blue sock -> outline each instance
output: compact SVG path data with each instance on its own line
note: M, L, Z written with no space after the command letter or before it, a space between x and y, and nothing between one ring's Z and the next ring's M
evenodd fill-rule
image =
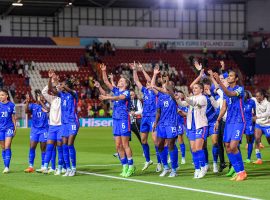
M208 149L206 148L202 149L204 150L205 158L205 164L208 164L209 161L208 156Z
M3 163L5 163L5 150L2 150L2 155Z
M29 153L29 166L33 167L34 165L35 153L35 151L36 153L35 148L30 148Z
M5 152L5 167L9 168L12 155L11 149L6 149Z
M54 146L52 153L51 163L51 167L54 171L56 168L56 149Z
M131 166L133 165L133 158L131 157L127 159L128 161L128 165Z
M214 163L217 163L218 159L218 153L219 151L218 144L216 144L212 146L212 150L213 160Z
M164 148L165 154L163 155L166 155L167 160L168 158L168 146L165 146Z
M242 157L241 152L236 153L238 154L234 154L234 155L236 159L236 164L238 168L238 172L240 172L244 171L244 166Z
M198 152L197 150L198 156L200 167L205 167L206 162L205 161L206 156L205 155L205 151L203 150L199 150Z
M168 153L170 153L171 163L172 170L173 169L177 169L178 167L178 149L176 145L174 145L174 149Z
M144 154L146 161L147 162L151 161L150 160L150 156L149 145L147 144L142 144L142 146Z
M61 146L57 146L58 158L58 167L59 169L59 165L62 166L64 161L63 156L63 147Z
M262 159L261 154L259 149L254 150L256 151L256 155L257 159Z
M66 165L66 168L69 169L70 169L70 163L69 152L68 145L64 144L63 145L63 153L64 161Z
M233 153L229 153L227 154L230 161L236 173L240 172L239 171L239 166L236 164L237 162L235 155Z
M45 160L46 150L45 152L41 152L41 166L44 167Z
M186 152L185 148L185 144L183 142L181 145L180 143L181 154L182 158L185 158L185 150Z
M199 155L198 152L192 152L193 157L193 161L195 169L200 169Z
M157 160L158 163L161 163L161 159L159 151L157 146L155 146L155 148Z
M120 160L122 165L126 165L128 162L127 157L122 158Z
M164 168L165 169L169 169L169 168L167 160L168 152L168 148L166 149L164 148L160 153L159 151L161 159L161 160L163 164Z
M73 170L74 169L76 169L76 151L74 145L70 145L68 146L69 148L70 159L71 161Z
M46 168L48 168L48 165L51 160L52 154L54 148L54 144L47 144L46 149L45 157L44 166Z
M251 143L248 143L248 151L247 149L248 152L247 159L249 159L250 161L253 149L253 142L249 142Z

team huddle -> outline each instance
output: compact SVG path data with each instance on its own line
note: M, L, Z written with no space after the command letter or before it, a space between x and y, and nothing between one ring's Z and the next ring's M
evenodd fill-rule
M267 99L266 93L262 90L258 91L255 98L239 84L240 78L238 72L231 70L222 72L204 71L197 61L195 67L200 70L199 76L190 85L191 93L188 97L181 91L176 88L166 72L161 72L158 66L154 68L152 78L147 74L142 65L134 63L129 65L133 71L133 80L143 95L143 108L140 129L141 142L144 155L146 161L142 169L144 172L153 162L150 157L150 148L148 142L149 133L151 133L155 147L157 163L156 172L160 172L160 176L176 177L179 166L177 141L181 151L181 164L185 164L186 146L184 142L184 132L188 138L194 166L194 179L199 179L204 177L209 169L208 160L207 138L211 136L213 164L213 172L217 173L227 167L224 157L224 148L230 163L230 169L227 176L232 176L231 180L242 181L247 179L243 158L239 147L242 141L242 135L246 134L247 148L247 156L246 163L250 163L254 144L257 158L256 164L262 164L262 158L260 152L262 135L264 133L270 145L270 104ZM48 85L41 91L35 90L35 103L31 102L30 96L26 95L26 112L32 115L32 122L30 136L29 165L25 172L30 173L35 171L46 174L51 173L55 175L72 176L76 175L76 152L74 143L79 127L79 122L76 109L78 100L78 96L74 88L78 83L74 77L70 77L61 82L55 72L50 69ZM113 133L116 150L123 168L120 176L129 177L133 175L136 169L133 162L132 151L130 144L131 133L130 126L130 117L135 113L130 111L130 80L122 76L116 85L108 78L105 65L101 63L102 78L106 86L110 89L111 93L107 93L98 81L94 82L100 93L99 99L103 101L113 101ZM12 139L16 133L15 105L8 100L8 91L0 90L0 142L2 149L2 156L4 163L4 173L8 173L12 154L11 149ZM40 143L42 164L40 169L34 169L34 162L38 143ZM138 71L142 72L146 80L146 85L142 85L138 76ZM56 169L56 153L58 160L58 166ZM218 168L218 157L220 161Z
M181 164L185 164L185 146L183 137L185 132L190 144L190 149L195 170L194 173L194 179L199 179L204 177L209 169L208 162L207 138L211 137L212 142L213 172L216 173L227 167L224 157L224 147L230 164L230 170L226 175L232 177L231 180L242 181L247 179L247 174L245 170L244 163L240 149L243 134L246 134L247 144L247 155L246 163L250 163L254 144L255 143L257 161L253 162L256 164L262 164L260 149L262 133L270 143L270 104L267 99L266 93L262 90L258 91L255 98L239 84L240 80L239 74L234 70L224 71L221 73L210 70L205 73L200 64L195 61L195 67L200 70L199 76L194 80L190 86L192 93L187 97L183 92L176 89L173 82L169 80L167 73L159 71L159 67L155 67L152 78L147 74L142 65L134 63L129 65L133 71L133 78L136 85L143 94L143 110L140 128L141 136L141 142L144 155L146 161L142 171L146 170L153 162L150 158L150 148L148 144L148 136L151 131L152 137L155 146L157 165L156 172L161 172L159 176L176 177L178 168L178 148L175 141L178 141L182 155ZM129 88L130 84L130 80L124 77L120 78L116 87L113 81L109 81L106 72L106 66L102 63L101 68L103 81L110 90L112 94L107 94L97 81L95 85L100 91L100 100L109 100L113 102L113 132L116 149L120 160L123 167L120 175L124 177L129 177L136 172L133 164L132 151L129 144L131 135L130 126L130 93ZM144 87L139 80L137 73L138 69L142 72L146 80L146 84ZM218 156L220 159L220 165L218 169ZM157 81L158 77L161 81Z

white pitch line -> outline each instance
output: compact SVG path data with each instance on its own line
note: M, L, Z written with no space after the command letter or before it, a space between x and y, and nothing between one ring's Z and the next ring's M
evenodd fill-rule
M87 165L81 165L77 167L101 167L114 166L119 166L122 164L91 164Z
M197 189L186 187L179 186L166 184L155 182L146 181L135 179L124 178L108 175L100 174L96 173L92 173L83 171L77 171L77 173L88 175L96 176L101 177L107 178L120 180L132 182L148 184L150 185L154 185L164 187L179 189L184 190L196 192L212 194L215 195L228 197L241 199L250 200L262 200L262 199L250 197L238 195L231 194L219 192L209 191L210 190Z

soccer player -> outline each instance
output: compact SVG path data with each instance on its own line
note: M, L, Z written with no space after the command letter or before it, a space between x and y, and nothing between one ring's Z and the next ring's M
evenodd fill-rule
M27 173L33 173L34 171L34 164L36 148L38 143L40 143L41 154L41 158L42 162L41 167L42 169L44 166L44 162L46 146L48 131L49 126L48 121L48 114L49 108L45 106L45 100L43 96L41 95L41 91L36 89L35 93L36 103L30 103L30 96L26 94L26 111L28 114L32 114L32 123L30 136L30 140L29 161L29 167L23 171Z
M255 100L256 108L256 115L253 119L255 122L256 120L255 129L255 148L256 153L257 161L254 162L254 164L262 164L262 157L260 151L260 145L262 134L265 134L267 140L270 145L270 103L267 99L266 91L265 90L261 90L256 93L256 98L253 98L254 102Z
M181 164L185 164L186 162L185 157L185 153L186 149L183 136L186 129L186 125L184 117L185 119L186 115L187 117L188 107L183 107L179 105L178 106L178 138L178 142L180 147L182 159L181 157ZM178 100L183 101L185 98L185 96L183 92L178 90L176 90L176 100Z
M244 88L239 85L239 75L234 71L230 69L228 80L229 88L225 87L221 81L218 74L214 72L214 77L226 96L224 98L223 105L216 123L215 126L215 130L218 130L219 124L227 110L226 126L223 139L228 157L236 173L236 174L231 180L241 181L246 180L247 174L244 168L244 164L242 158L241 152L239 151L238 146L240 142L245 129L245 122L243 102L244 96Z
M253 113L256 114L256 105L254 100L253 100L250 92L246 90L245 92L244 105L244 111L246 122L245 133L248 146L247 151L247 158L245 161L245 163L249 163L252 161L250 161L253 149L254 137L254 128L253 117Z
M56 174L54 175L60 175L61 169L63 165L63 151L62 146L61 127L62 123L61 122L61 101L60 97L54 96L52 95L48 88L52 88L52 84L59 89L61 89L61 87L58 83L59 79L51 69L49 72L49 79L48 86L47 86L42 90L42 94L46 100L50 103L49 125L47 142L46 149L45 159L44 164L44 168L41 169L41 173L48 174L48 167L49 163L51 160L53 155L53 151L55 147L55 145L57 145L58 155L58 171L54 173Z
M63 176L76 176L76 151L74 146L74 142L79 129L79 121L77 115L77 107L78 97L77 92L73 89L77 82L76 78L70 77L66 81L62 82L60 92L54 89L50 83L49 89L53 94L58 96L61 100L61 121L62 125L61 129L61 133L63 145L63 154L64 160L66 167L66 172ZM62 169L62 165L60 165L58 171L59 176ZM70 160L72 165L70 167Z
M147 73L145 71L143 67L140 63L136 66L135 62L134 61L133 68L133 78L135 83L143 95L143 108L142 119L140 129L142 141L142 146L144 154L146 161L143 168L142 167L142 171L146 170L149 166L153 164L153 162L150 158L150 152L149 148L148 139L149 132L153 132L153 124L154 126L156 112L157 92L156 90L151 88L151 79ZM158 148L156 144L156 135L154 132L152 135L155 146L158 164L157 165L156 171L159 172L161 171L161 162L158 152ZM142 71L147 82L146 87L142 85L140 81L139 80L137 73L137 67Z
M160 175L160 177L164 177L170 170L168 163L167 158L168 151L164 148L166 143L167 143L169 151L171 162L171 166L172 170L168 177L177 177L178 159L178 150L175 144L177 137L177 131L178 127L177 118L177 104L174 98L173 86L169 82L168 77L166 77L163 84L161 88L156 87L155 82L157 76L160 72L158 68L155 68L151 83L151 85L154 89L158 90L158 98L156 118L155 123L153 128L157 130L157 143L161 160L163 164L163 171Z
M131 136L129 112L130 112L130 93L128 89L130 84L129 80L125 78L120 78L117 84L117 87L113 87L111 83L109 82L106 71L106 66L102 63L101 66L103 80L107 87L112 91L113 95L114 96L104 93L99 96L99 100L109 100L113 101L113 132L116 149L119 155L123 169L120 175L124 177L128 177L132 176L135 172L135 167L133 163L132 152L129 142Z
M16 133L16 117L15 112L16 114L15 108L15 104L9 101L8 98L8 93L7 91L2 89L1 91L0 89L0 143L2 150L2 156L4 163L5 169L4 167L3 173L9 173L10 162L11 160L12 155L11 148L12 140Z

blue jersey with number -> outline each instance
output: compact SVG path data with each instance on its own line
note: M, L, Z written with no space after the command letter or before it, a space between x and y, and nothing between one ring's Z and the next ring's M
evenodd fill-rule
M184 116L183 118L179 113L178 115L178 124L186 125L185 124ZM187 113L188 111L188 107L186 107L178 106L178 110L180 110Z
M74 123L78 121L77 112L77 108L78 96L76 92L74 91L72 94L68 92L59 92L58 96L61 98L61 118L62 124Z
M253 115L252 111L256 109L256 105L254 100L252 99L247 99L249 100L244 101L244 110L246 122L252 123L252 119Z
M12 115L16 113L15 108L15 104L11 102L3 103L0 102L0 130L14 129L14 125L12 119Z
M46 112L41 108L43 107L39 104L31 103L28 108L32 114L32 127L39 128L48 128L48 116L47 112Z
M233 91L237 93L237 96L232 97L228 97L228 96L224 94L227 106L227 114L226 123L243 123L245 122L244 109L243 101L244 97L244 88L240 86L237 85L233 88L230 87L226 88L230 91Z
M120 91L120 89L116 87L115 86L112 90L112 91L115 97L116 96L124 95L125 99L123 100L113 101L113 114L112 118L115 119L128 119L129 117L130 105L130 92L127 90Z
M156 105L157 97L153 90L145 88L146 87L142 87L141 93L142 91L143 95L143 114L142 112L143 117L150 117L155 116L156 110Z
M208 121L208 123L215 123L217 119L218 116L216 110L211 103L210 97L207 95L205 95L205 96L207 100L207 105L206 114Z
M178 122L177 121L178 117L177 108L178 107L176 102L171 96L167 94L163 94L159 92L158 95L158 102L157 109L160 109L160 114L159 125L163 126L167 126L174 127L178 126Z

